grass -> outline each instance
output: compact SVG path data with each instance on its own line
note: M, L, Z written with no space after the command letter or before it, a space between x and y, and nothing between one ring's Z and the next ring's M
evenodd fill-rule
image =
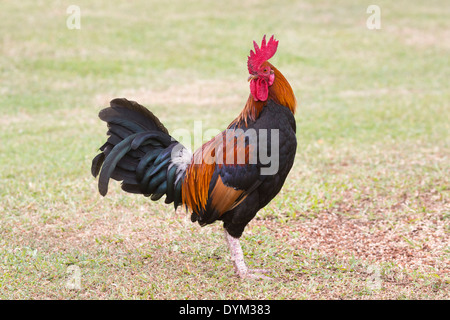
M49 2L22 1L5 3L0 11L2 42L0 49L0 299L394 299L448 299L450 284L449 117L449 34L448 5L438 2L377 2L382 11L382 30L366 29L366 6L347 1L278 1L209 3L178 1L168 3L139 1L117 4L105 1ZM295 165L281 193L248 226L241 241L249 266L273 269L274 281L246 281L235 277L219 223L203 228L191 223L185 213L141 197L122 193L116 182L106 198L98 196L96 182L90 175L90 161L103 141L106 129L96 114L114 97L126 96L148 106L172 132L179 129L193 130L194 122L202 119L203 130L225 128L241 109L248 93L246 59L253 39L258 41L263 34L275 34L280 41L279 49L272 61L288 78L299 100L297 119L299 145ZM66 8L74 3L81 8L81 30L68 30ZM70 289L74 271L80 274L81 288Z

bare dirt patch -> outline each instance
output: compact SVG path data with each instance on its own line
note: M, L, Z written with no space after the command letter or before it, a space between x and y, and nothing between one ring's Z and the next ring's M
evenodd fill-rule
M293 229L301 235L295 241L297 246L312 247L323 253L340 257L354 256L361 259L377 262L385 262L394 261L399 265L406 268L419 269L426 267L433 267L438 275L448 275L450 271L450 254L449 249L450 237L444 220L434 217L423 218L415 222L411 218L392 224L385 220L373 220L351 219L335 214L324 214L315 219L306 221Z

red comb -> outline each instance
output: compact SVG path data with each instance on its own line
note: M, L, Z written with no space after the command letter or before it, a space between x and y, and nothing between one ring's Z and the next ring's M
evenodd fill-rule
M266 41L266 36L265 34L259 48L257 44L254 40L253 42L255 51L251 50L249 55L247 64L248 68L250 74L256 73L262 63L270 59L277 51L278 41L274 39L274 36L272 35L267 44Z

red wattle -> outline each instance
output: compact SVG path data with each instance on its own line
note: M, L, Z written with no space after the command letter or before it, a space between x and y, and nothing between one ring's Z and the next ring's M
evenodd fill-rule
M259 78L250 82L250 91L255 101L266 101L268 97L268 86L269 86L266 80L264 79Z

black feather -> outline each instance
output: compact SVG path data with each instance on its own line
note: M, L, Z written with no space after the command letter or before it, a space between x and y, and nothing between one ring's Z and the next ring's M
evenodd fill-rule
M155 167L163 158L164 160L165 155L162 149L157 156L156 159L154 159L152 166Z
M139 162L139 160L126 154L117 164L117 167L120 168L130 171L132 171L135 176L135 171L137 166Z
M97 177L105 158L105 154L103 152L99 154L92 160L91 172L94 177Z
M140 180L143 178L145 169L149 163L155 159L159 154L161 152L160 149L157 149L150 152L147 152L141 159L136 169L136 174L139 180Z
M145 175L143 181L142 179L141 186L142 186L145 193L152 194L157 188L166 178L167 173L164 169L163 171L161 171L150 179L149 175Z
M133 140L132 145L131 144L132 149L137 149L142 143L146 142L153 145L165 145L165 146L169 145L171 141L170 136L167 135L160 132L156 132L152 131L153 132L143 132L137 135L135 139ZM156 140L157 141L152 141L152 140Z
M140 149L142 148L135 150L130 150L128 153L128 155L137 159L139 159L143 157L146 153L148 151L142 150Z
M164 181L164 182L160 184L151 197L151 200L156 201L158 200L166 193L167 189L167 181Z
M182 201L181 200L181 194L182 180L180 179L178 183L176 185L174 191L174 205L175 209L180 205Z
M153 166L148 169L148 174L150 178L159 171L165 166L166 166L171 159L169 158L167 158L165 159L155 167L156 160ZM147 176L147 173L146 174Z
M99 116L103 121L108 122L112 122L116 120L125 119L130 122L136 124L143 129L139 131L151 131L149 130L161 131L168 134L167 130L162 124L156 116L146 108L140 105L134 101L130 101L124 98L118 98L110 101L110 108L103 109L99 114Z
M105 159L103 166L100 172L99 180L98 185L100 194L104 197L107 193L109 180L118 162L131 148L131 142L133 138L134 140L135 135L131 135L115 146Z
M140 125L126 119L115 118L108 120L108 124L111 126L110 130L116 128L121 130L120 132L126 133L128 129L129 133L138 133L146 131L146 128Z
M112 134L112 136L111 134L107 140L107 144L108 143L112 145L115 145L121 142L123 139L116 135L117 134ZM102 150L101 147L100 150Z
M111 178L117 181L123 181L123 183L128 184L138 184L138 182L136 179L135 173L131 171L126 170L118 167L117 166L113 172L112 171Z
M133 130L122 125L116 123L108 122L108 128L107 135L115 135L120 138L123 139L134 133L136 133L137 132ZM140 130L142 130L139 128L135 128Z
M123 183L121 187L122 189L123 190L130 193L138 194L142 194L142 192L140 186L136 184L129 184Z
M166 191L167 196L165 200L165 203L170 203L173 201L174 197L174 190L175 186L174 184L176 173L176 166L174 165L168 170L167 175L167 193Z

